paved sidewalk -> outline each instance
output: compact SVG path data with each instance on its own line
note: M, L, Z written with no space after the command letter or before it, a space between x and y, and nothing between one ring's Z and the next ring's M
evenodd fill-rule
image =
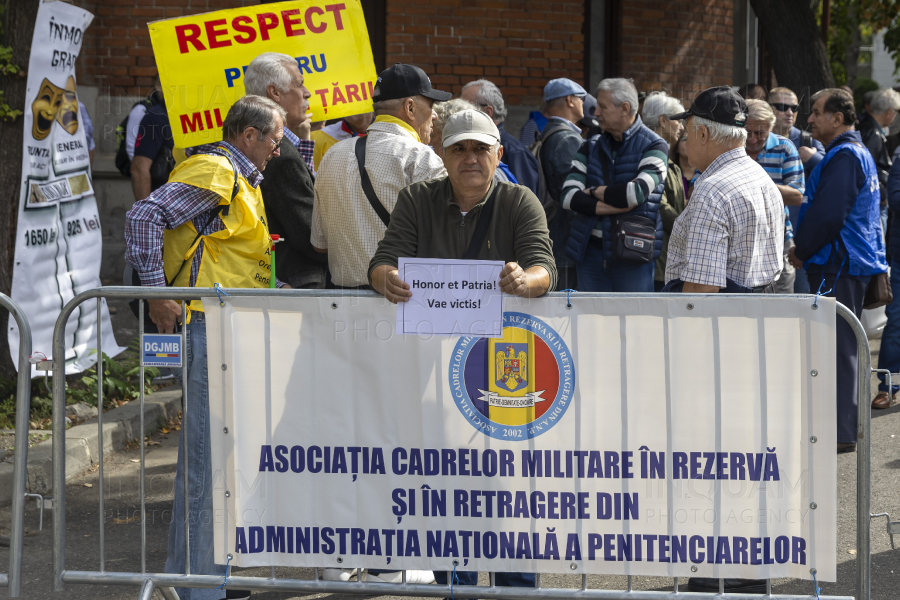
M106 511L106 569L112 571L140 571L139 477L138 449L113 454L105 461ZM23 598L34 600L61 598L76 600L136 600L138 588L109 586L68 586L65 593L53 594L50 578L52 538L51 513L46 511L43 531L38 532L38 515L33 502L27 505ZM147 570L160 571L164 566L177 447L177 431L166 435L158 433L151 437L161 445L147 448ZM67 569L98 569L98 475L95 469L69 481L67 493ZM895 520L900 520L900 406L873 413L872 512L889 512ZM856 585L855 523L856 515L856 454L838 455L837 583L821 583L822 595L855 595ZM872 533L873 599L900 598L900 537L897 550L891 550L883 519L874 520ZM776 580L773 593L812 594L812 581ZM625 589L626 578L618 576L590 576L590 588ZM662 578L634 578L634 589L671 590L671 580ZM544 587L580 587L580 577L544 575ZM281 600L307 598L296 594L274 593L253 594L254 600ZM278 568L277 577L311 577L311 570ZM9 511L8 507L0 509L0 536L8 536ZM7 570L9 549L0 547L0 571ZM243 575L269 576L269 569L236 570ZM878 341L873 341L873 359L877 360Z

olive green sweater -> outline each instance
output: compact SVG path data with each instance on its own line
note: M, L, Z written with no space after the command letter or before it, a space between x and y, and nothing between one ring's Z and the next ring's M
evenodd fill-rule
M535 266L543 266L550 275L550 291L556 287L557 273L544 210L536 196L526 187L505 182L495 182L486 196L464 217L454 199L448 177L413 184L401 190L388 227L369 265L369 280L375 267L386 264L397 267L399 257L454 259L464 258L482 210L494 186L498 186L492 218L485 241L478 256L478 260L499 260L518 263L525 270Z

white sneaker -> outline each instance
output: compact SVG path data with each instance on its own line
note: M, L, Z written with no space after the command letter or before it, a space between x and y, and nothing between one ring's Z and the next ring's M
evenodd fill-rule
M348 581L353 577L357 575L357 569L324 568L322 574L322 579L328 581Z
M407 578L407 583L414 584L429 584L435 581L434 576L432 571L418 570L406 570ZM376 575L366 573L365 581L396 583L402 583L402 571L396 571L394 572L384 572Z

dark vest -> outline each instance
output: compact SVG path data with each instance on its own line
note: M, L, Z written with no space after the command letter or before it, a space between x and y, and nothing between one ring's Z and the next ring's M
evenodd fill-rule
M586 186L590 187L626 183L634 179L637 175L642 157L647 148L661 138L644 125L638 115L633 125L625 132L615 160L613 160L610 145L611 136L605 133L591 138L588 159L586 178ZM566 252L569 257L578 262L583 259L594 227L600 217L576 214L571 223ZM659 206L664 187L664 180L652 191L646 201L626 214L646 217L656 224L656 238L653 259L658 258L661 252L664 232L659 211ZM610 231L613 217L605 215L600 222L603 235L604 260L614 263L613 240ZM604 165L611 181L607 182L604 172Z
M885 251L881 229L880 194L877 170L871 154L867 148L848 139L831 147L824 158L813 170L807 182L803 204L801 204L798 227L811 203L815 201L815 194L823 171L834 155L843 150L849 150L861 164L865 177L865 181L839 234L848 254L849 274L855 276L865 276L886 272L888 267L885 258ZM818 250L804 265L808 270L811 265L826 265L836 253L837 238Z

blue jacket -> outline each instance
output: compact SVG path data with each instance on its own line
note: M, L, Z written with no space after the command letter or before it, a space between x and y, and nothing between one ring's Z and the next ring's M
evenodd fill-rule
M880 195L877 171L870 152L862 145L859 131L849 131L834 139L827 149L826 156L816 167L808 179L804 201L800 211L798 229L795 235L795 255L802 260L807 271L820 269L830 272L845 272L852 276L867 276L887 271L880 216Z
M803 163L804 173L804 183L815 167L825 156L824 146L817 139L812 139L811 143L816 152L806 163ZM799 151L802 143L802 131L796 127L792 127L789 132L789 139ZM787 207L789 212L791 225L798 223L800 206L791 205Z
M612 138L607 132L593 137L590 141L586 179L586 186L591 187L627 183L637 177L639 164L647 148L661 138L644 125L639 115L633 124L623 135L623 139L614 161L610 145ZM572 260L579 262L583 259L593 230L599 217L576 214L571 223L566 253ZM664 180L658 184L644 203L617 217L629 215L645 217L656 224L656 238L653 257L654 262L661 253L664 232L659 210L659 206L664 187ZM610 232L612 221L611 216L604 216L601 221L604 256L604 260L611 263L615 261L613 242L613 236ZM604 164L611 180L607 182L604 174Z
M538 171L538 162L525 145L512 135L505 131L501 122L499 128L503 150L503 160L517 179L518 183L527 187L540 198Z
M893 214L892 216L889 239L889 249L892 260L900 260L900 146L897 147L892 159L893 162L889 174L887 189L888 205Z

